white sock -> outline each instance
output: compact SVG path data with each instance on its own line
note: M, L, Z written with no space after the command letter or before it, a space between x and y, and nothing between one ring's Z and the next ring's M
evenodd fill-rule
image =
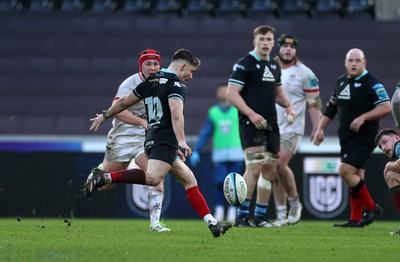
M238 209L234 206L230 206L228 207L227 216L227 221L235 221L237 210Z
M105 182L108 184L111 184L112 183L112 179L110 173L104 173Z
M204 216L203 219L208 225L213 224L211 225L215 225L219 222L210 214L208 214Z
M215 211L214 216L216 220L223 220L224 218L225 209L224 206L220 205L218 205L215 207Z
M149 191L148 196L149 205L150 221L151 225L152 225L159 222L160 220L161 213L162 209L163 196L163 192L157 191Z
M276 214L278 219L285 219L287 216L287 206L285 205L277 205L276 208Z

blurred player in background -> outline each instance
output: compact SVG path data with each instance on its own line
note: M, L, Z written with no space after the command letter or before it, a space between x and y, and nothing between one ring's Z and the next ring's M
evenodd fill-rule
M339 128L338 132L341 148L341 162L339 168L339 175L347 185L350 191L350 202L351 212L349 221L342 224L335 224L334 227L363 227L372 223L377 216L382 214L382 210L380 206L375 203L368 190L364 181L365 170L364 165L369 158L376 146L375 140L379 127L379 119L390 113L390 100L384 85L375 77L368 72L366 68L366 59L363 51L357 48L353 48L348 51L345 58L345 63L346 73L339 77L336 82L331 96L314 137L314 144L318 146L324 140L324 131L337 113L339 117ZM364 215L362 212L365 207Z
M137 169L124 170L109 173L99 169L95 169L95 174L85 185L85 193L89 194L106 184L114 183L125 183L155 185L161 183L168 172L172 175L181 183L185 190L187 198L200 217L205 221L214 237L218 237L224 234L231 226L231 222L219 222L211 215L210 210L203 196L199 190L195 176L188 166L184 162L191 153L191 148L187 145L184 129L184 121L183 108L187 90L186 86L182 83L190 80L200 65L200 60L189 51L185 49L180 49L174 53L171 62L167 69L164 68L144 81L125 97L119 99L107 110L91 119L92 123L90 130L96 130L110 117L143 100L145 104L148 125L146 130L145 149L148 160L147 172Z
M395 160L389 162L385 165L384 174L384 178L388 186L391 197L399 213L400 211L400 149L400 133L394 129L388 128L380 131L376 137L376 145L390 158ZM400 235L400 229L389 234L393 234Z
M287 117L285 109L277 104L276 106L280 136L280 145L279 158L277 164L277 178L273 183L273 189L277 219L274 223L275 226L279 226L297 223L301 217L302 207L296 185L295 177L293 172L289 166L289 162L298 149L304 134L306 110L308 103L310 117L313 128L311 135L312 140L321 116L321 100L319 96L319 89L318 80L313 71L301 62L297 57L298 39L294 36L282 34L278 40L278 54L275 59L281 67L281 76L282 84L285 94L294 106L296 113L296 118L294 121ZM269 195L270 184L260 176L258 186L258 201L261 202L265 194ZM287 217L287 199L289 203L289 212Z
M238 209L235 226L242 227L269 227L274 226L267 220L266 215L269 203L269 196L265 197L264 202L256 202L254 212L254 221L251 220L250 207L251 200L258 180L260 175L266 180L271 181L275 180L276 174L276 164L280 147L280 137L275 104L277 103L282 106L291 117L295 118L295 112L292 104L286 97L281 84L281 71L279 66L274 60L270 58L270 53L274 45L274 38L275 28L266 25L262 25L254 29L253 34L253 41L254 49L236 62L233 68L229 79L228 90L228 99L239 110L239 126L241 142L245 157L245 171L244 176L248 189L246 200Z
M101 167L105 172L109 172L121 170L134 167L135 165L139 166L142 170L146 170L148 160L144 152L145 131L147 126L144 103L141 102L131 106L125 110L116 115L112 123L112 127L108 133L108 142L106 148L105 156ZM161 57L158 51L153 49L146 49L141 52L138 58L139 72L127 78L119 87L113 103L133 91L137 86L151 75L153 75L161 69ZM150 186L148 196L150 216L150 230L160 232L171 231L160 220L162 208L164 190L162 182L155 186ZM109 191L115 184L107 184L98 189L101 191ZM94 175L92 174L87 178L89 179Z
M215 209L214 215L217 220L221 220L225 219L225 207L227 204L222 190L225 177L229 172L243 173L243 163L244 159L239 134L238 113L236 108L232 106L227 98L227 84L223 83L218 85L216 92L216 96L218 103L211 107L208 111L208 115L204 124L200 131L198 140L195 147L192 155L189 159L192 166L197 166L200 162L199 152L206 146L212 137L212 161L215 167L213 179L213 185ZM226 213L226 220L230 221L234 221L236 216L236 207L229 205Z

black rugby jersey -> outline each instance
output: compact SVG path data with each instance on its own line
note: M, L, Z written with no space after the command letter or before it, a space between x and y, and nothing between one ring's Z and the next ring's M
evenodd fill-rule
M162 70L151 76L146 80L137 86L132 92L139 98L144 100L147 116L148 126L146 132L146 140L172 140L176 141L176 137L172 127L171 112L168 101L170 99L181 99L183 103L185 101L187 87L181 83L177 75L173 72L163 68Z
M281 85L281 70L278 64L274 60L264 61L260 60L255 53L252 51L237 61L233 68L228 82L242 87L240 94L243 98L248 106L254 110L257 113L261 115L270 123L277 122L277 117L275 105L276 101L276 94L277 86ZM246 121L249 119L239 111L239 116L241 121Z
M351 78L346 74L339 77L335 84L335 86L329 101L330 106L336 106L337 112L339 115L339 128L338 133L341 141L356 135L368 134L374 137L377 133L379 128L379 119L371 121L366 121L360 128L358 134L350 130L350 125L353 120L363 114L373 109L377 106L384 103L389 103L390 99L384 86L378 79L366 71L364 71L361 75L355 78ZM324 115L326 115L326 109Z

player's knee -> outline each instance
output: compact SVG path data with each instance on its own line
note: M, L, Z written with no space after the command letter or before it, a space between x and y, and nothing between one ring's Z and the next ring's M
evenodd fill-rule
M262 164L264 162L265 154L264 152L245 152L245 161L246 165L255 164Z
M160 177L147 177L146 180L146 184L150 186L155 187L159 185L162 181L162 178Z

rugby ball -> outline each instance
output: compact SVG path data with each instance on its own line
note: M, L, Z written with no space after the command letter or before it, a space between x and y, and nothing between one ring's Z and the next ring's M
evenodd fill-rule
M231 172L225 177L223 185L223 189L224 195L228 203L234 206L239 206L245 201L247 193L247 187L246 183L244 179L240 174L233 172Z

